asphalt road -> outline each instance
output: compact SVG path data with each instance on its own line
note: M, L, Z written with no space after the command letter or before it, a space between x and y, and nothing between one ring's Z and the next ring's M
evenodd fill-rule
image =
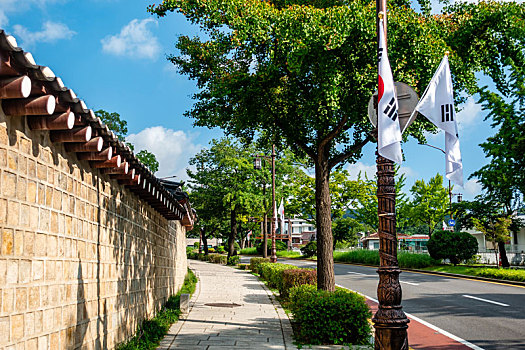
M525 288L521 287L480 281L409 272L402 272L400 278L403 294L403 310L452 334L470 342L484 349L525 349ZM377 293L378 276L376 272L377 268L353 265L335 264L336 284L353 290L376 299ZM279 262L292 264L304 267L316 267L316 263L304 261L279 259Z

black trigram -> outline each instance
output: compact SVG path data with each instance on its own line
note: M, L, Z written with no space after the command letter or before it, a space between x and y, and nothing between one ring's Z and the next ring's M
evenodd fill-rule
M443 104L445 105L441 105L441 110L442 122L454 121L454 116L453 105L451 104Z
M398 115L397 111L397 107L395 102L395 98L393 96L390 101L384 111L384 113L388 115L388 117L392 119L394 121L396 120Z
M378 64L381 60L383 51L383 48L378 48Z

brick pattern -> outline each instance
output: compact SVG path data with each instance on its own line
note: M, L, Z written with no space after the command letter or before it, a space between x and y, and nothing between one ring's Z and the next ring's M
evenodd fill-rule
M50 143L47 133L30 131L22 117L6 117L0 110L0 350L25 349L111 349L134 334L138 325L159 310L169 295L176 293L182 284L187 266L185 251L185 228L177 221L168 221L126 189L64 151L62 145Z

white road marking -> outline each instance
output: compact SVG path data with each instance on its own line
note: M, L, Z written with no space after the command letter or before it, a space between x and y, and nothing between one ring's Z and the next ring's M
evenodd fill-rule
M484 349L461 338L450 333L419 318L415 316L408 313L405 313L408 317L446 336L472 349L477 350L484 350ZM355 292L376 303L378 303L378 300L358 292ZM352 290L350 289L336 283L336 287L337 286L345 289Z
M373 275L363 274L365 273L361 273L349 271L346 273L351 274L360 275L367 276L371 276Z
M400 283L403 283L415 286L417 286L420 284L418 283L408 282L404 281L400 281Z
M464 297L481 301L485 302L490 303L501 306L507 307L510 305L502 303L490 300L477 297L476 297L469 295L463 295L463 297Z

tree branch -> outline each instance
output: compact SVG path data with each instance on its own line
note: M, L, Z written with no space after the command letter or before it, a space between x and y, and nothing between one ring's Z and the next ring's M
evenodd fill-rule
M354 154L362 149L367 143L373 139L373 136L369 133L366 138L362 141L359 143L353 145L348 151L344 153L334 157L333 159L329 160L329 168L331 169L336 165L341 162L345 160Z
M347 121L348 121L348 117L345 115L339 122L335 127L335 128L330 131L324 139L322 139L318 147L321 149L323 148L331 141L342 131L345 126Z

